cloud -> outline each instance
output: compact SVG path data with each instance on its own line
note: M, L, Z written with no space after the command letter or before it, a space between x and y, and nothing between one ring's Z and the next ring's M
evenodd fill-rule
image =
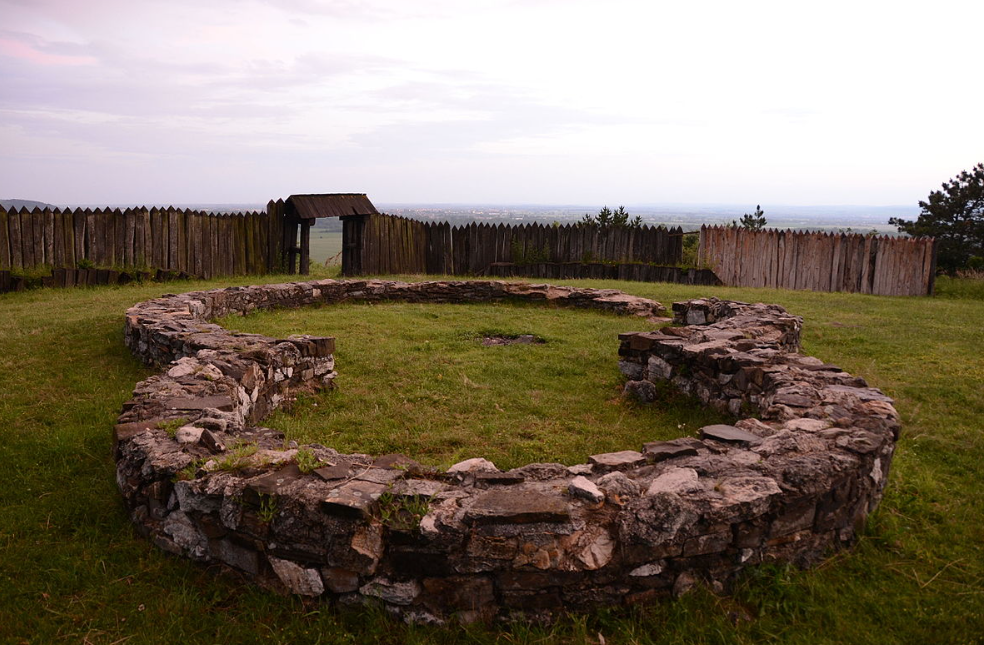
M33 35L4 31L0 31L0 56L16 59L21 63L44 66L64 66L73 67L81 65L92 65L96 63L96 58L88 54L84 48L72 43L48 43Z

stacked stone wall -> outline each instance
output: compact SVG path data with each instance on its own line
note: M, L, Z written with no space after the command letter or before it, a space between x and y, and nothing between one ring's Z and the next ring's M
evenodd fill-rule
M744 566L774 560L813 564L829 549L848 544L881 495L899 426L891 401L859 379L797 352L801 321L778 307L702 299L673 305L677 319L688 326L621 335L620 366L629 378L627 392L646 400L663 380L711 405L745 417L733 425L703 427L701 436L651 443L633 450L591 456L584 465L532 464L503 472L480 456L438 471L402 455L343 454L322 445L299 446L257 423L296 392L331 386L335 376L334 339L306 336L277 339L228 331L208 321L226 314L358 300L402 300L414 302L483 302L521 299L654 318L664 311L659 303L619 292L499 282L322 281L176 294L138 304L127 312L125 338L135 355L166 370L138 384L115 429L118 485L137 528L168 552L231 568L269 587L346 604L378 602L407 620L435 622L517 616L548 617L559 611L636 603L685 590L699 580L723 590Z

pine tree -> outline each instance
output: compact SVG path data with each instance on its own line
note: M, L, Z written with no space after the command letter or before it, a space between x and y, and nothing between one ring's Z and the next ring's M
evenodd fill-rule
M888 223L897 227L900 232L913 236L931 236L937 239L937 267L951 273L957 270L984 262L984 163L979 163L969 171L964 171L948 182L942 184L942 190L932 191L926 201L919 201L921 212L915 221L892 217Z
M756 211L752 214L744 213L740 221L732 221L731 227L741 227L750 230L760 230L764 228L767 222L760 205L756 205Z

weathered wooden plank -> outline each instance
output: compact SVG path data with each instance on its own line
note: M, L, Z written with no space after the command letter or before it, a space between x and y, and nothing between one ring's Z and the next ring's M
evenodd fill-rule
M881 252L882 269L879 281L879 291L885 295L893 295L894 287L893 283L894 281L894 255L891 243L887 238L882 238L879 244Z
M60 209L54 209L51 213L51 234L50 241L51 245L50 262L53 267L60 268L65 266L64 224L64 220Z
M254 252L256 256L255 260L256 274L265 274L269 272L268 265L268 254L269 244L267 235L268 231L268 216L266 211L259 211L254 214L253 223L255 234L254 238L256 246Z
M49 266L54 266L54 213L50 208L46 208L39 213L39 218L41 226L41 241L38 248L42 258L40 263Z
M256 269L256 236L254 228L255 220L252 213L246 213L243 217L243 227L246 237L246 272L253 276L259 273ZM310 224L314 224L313 220Z
M196 225L196 221L199 215L199 211L185 210L184 215L184 270L187 274L194 276L200 275L195 266L198 253L197 254L198 243L195 238L198 233Z
M87 220L83 209L75 209L71 214L72 220L73 238L74 252L73 254L77 265L87 258L85 241Z
M100 267L108 267L112 262L112 246L114 234L113 233L114 228L111 224L110 213L109 209L97 209L94 211L97 232L97 245L99 259L97 263ZM97 273L97 285L99 279Z
M232 216L232 238L231 242L234 250L236 275L243 275L249 272L245 264L246 254L244 225L245 221L241 215L237 214ZM301 251L299 251L299 272L303 275L307 275L308 268L300 258ZM310 227L310 219L305 221Z
M243 236L243 243L245 259L244 265L246 270L246 273L252 275L256 274L254 251L253 218L251 214L247 212L243 214L243 226L242 230Z
M781 288L788 289L794 289L796 283L797 259L797 252L799 236L795 233L791 231L787 231L786 240L786 269L781 277Z
M879 256L876 262L876 286L872 293L879 295L894 295L895 285L893 285L894 279L893 271L894 267L894 259L893 246L888 238L881 238L879 241Z
M863 255L864 259L863 265L861 269L861 293L871 294L873 282L877 248L877 240L873 237L866 237L864 245L864 251Z
M909 296L918 294L918 289L919 277L918 268L921 266L916 257L916 246L915 241L911 238L906 238L903 245L904 251L898 262L897 269L899 272L900 294Z
M237 222L235 216L229 215L224 215L223 219L225 227L225 233L223 240L225 245L226 253L229 258L226 271L226 275L238 275L240 270L239 263L239 258L236 249L236 226ZM298 269L295 273L299 272L299 240L295 244L295 258ZM299 229L300 222L295 223L295 227Z
M172 271L180 270L179 259L180 237L180 218L177 210L170 206L167 210L166 215L168 230L167 253L167 263L166 268Z
M214 256L217 251L214 240L213 228L212 227L214 217L207 213L202 213L200 220L201 232L201 272L203 277L208 279L214 276L214 265L215 261Z
M117 243L117 224L116 211L105 207L103 214L105 229L105 257L104 266L111 267L118 265L118 261L116 257Z
M226 271L226 266L227 258L223 257L224 250L223 237L225 233L224 228L224 219L220 214L212 213L209 217L211 227L212 265L212 276L215 277L224 275Z
M832 238L831 243L832 247L830 277L830 291L839 291L841 282L841 266L842 234L835 234Z
M77 265L75 253L76 244L75 240L73 211L67 209L63 209L60 214L62 222L62 236L61 240L63 247L64 267L74 269Z
M916 275L915 270L916 266L913 239L909 238L905 238L900 245L896 240L893 246L902 246L902 253L896 253L896 293L899 295L914 295L914 284L916 281Z
M920 239L912 239L910 259L911 267L910 289L909 295L920 296L926 294L925 281L923 270L923 266L924 246Z
M284 237L284 201L281 199L275 202L271 200L268 204L268 217L270 253L269 256L269 271L276 273L283 273L284 269L283 241Z
M144 206L136 210L134 263L137 268L141 270L145 270L150 266L152 254L151 247L152 236L151 231L151 222L150 213Z
M120 208L115 208L110 215L114 234L113 237L112 254L113 258L112 267L121 267L125 266L125 239L126 235L125 220L123 213ZM110 275L111 284L117 284L120 270L116 269L114 273Z
M19 222L18 226L20 245L20 255L23 269L29 269L34 267L34 257L33 228L29 210L26 208L21 208L18 214Z
M209 243L211 250L209 254L211 271L212 277L221 275L225 269L223 259L218 256L222 247L221 239L222 233L222 218L218 215L213 213L208 216L209 239Z
M134 265L136 226L136 217L133 208L126 208L122 213L121 219L123 232L122 233L121 258L122 266L130 270Z
M158 208L152 207L148 212L149 225L148 268L157 269L162 267L162 260L164 244L162 242L162 238L166 241L166 235L163 223L163 217Z
M9 230L9 217L6 209L0 206L0 271L9 271L12 266Z
M304 220L301 224L301 229L300 272L303 275L307 275L311 272L309 266L310 260L310 230L311 224L310 220ZM245 254L246 250L244 240L241 239L237 245L242 259L242 268L246 271L245 260ZM244 227L245 221L243 218L240 223L240 227ZM245 231L241 231L241 235L245 239Z
M211 277L212 271L211 221L212 217L206 212L200 211L197 216L197 260L196 262L198 275L206 279Z
M103 264L102 248L103 238L102 221L99 210L86 208L85 211L86 229L86 237L85 241L86 249L86 258L94 265L99 266ZM87 285L95 284L93 276L91 281L86 273L87 277Z
M230 234L229 219L226 215L214 214L214 223L216 227L216 235L217 257L216 276L225 276L233 274L232 259L229 252L229 240ZM296 261L293 266L295 267L292 273L296 273Z
M96 213L87 207L82 212L84 223L84 248L83 257L94 265L99 265L101 259L98 252L99 251L100 233L98 226L99 220Z
M253 212L250 218L252 247L251 252L253 257L252 262L252 272L257 275L261 275L267 272L265 259L267 246L265 240L264 234L265 226L265 215L258 212Z
M32 246L31 252L34 266L41 266L44 262L43 222L43 215L40 208L36 207L29 213L32 238L31 240Z

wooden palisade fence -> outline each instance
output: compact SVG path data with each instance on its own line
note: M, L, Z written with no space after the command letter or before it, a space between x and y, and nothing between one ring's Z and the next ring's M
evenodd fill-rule
M477 275L502 274L503 264L517 267L509 274L526 275L519 268L532 265L575 263L640 264L675 265L681 261L683 229L647 226L607 228L590 225L571 224L560 226L538 224L512 225L475 223L454 227L447 223L432 223L384 215L345 218L343 272L347 275L398 273L426 273L456 275Z
M153 270L206 278L227 275L261 274L278 271L282 268L284 218L276 210L276 202L265 212L218 214L172 208L84 209L0 209L0 271L26 272L43 266L57 269L99 267L105 269L142 271Z
M719 280L727 285L868 293L882 295L932 295L936 265L934 239L712 227L701 227L698 261L703 271L681 269L683 230L649 226L604 228L593 225L515 225L475 223L458 227L378 214L343 215L343 274L348 275L417 273L456 275L519 275L548 278L592 277L713 284ZM313 214L302 220L290 206L290 199L269 202L266 212L218 214L172 208L84 209L0 209L0 277L9 282L10 275L46 267L56 270L54 282L73 282L63 270L152 271L207 278L230 275L307 272L306 236ZM326 200L327 208L366 198L362 195L306 196Z
M933 238L915 238L850 234L795 232L770 229L754 232L740 227L701 227L698 257L700 265L710 267L724 284L731 286L764 287L808 290L825 292L842 291L881 295L931 295L934 289L935 261L935 242Z

